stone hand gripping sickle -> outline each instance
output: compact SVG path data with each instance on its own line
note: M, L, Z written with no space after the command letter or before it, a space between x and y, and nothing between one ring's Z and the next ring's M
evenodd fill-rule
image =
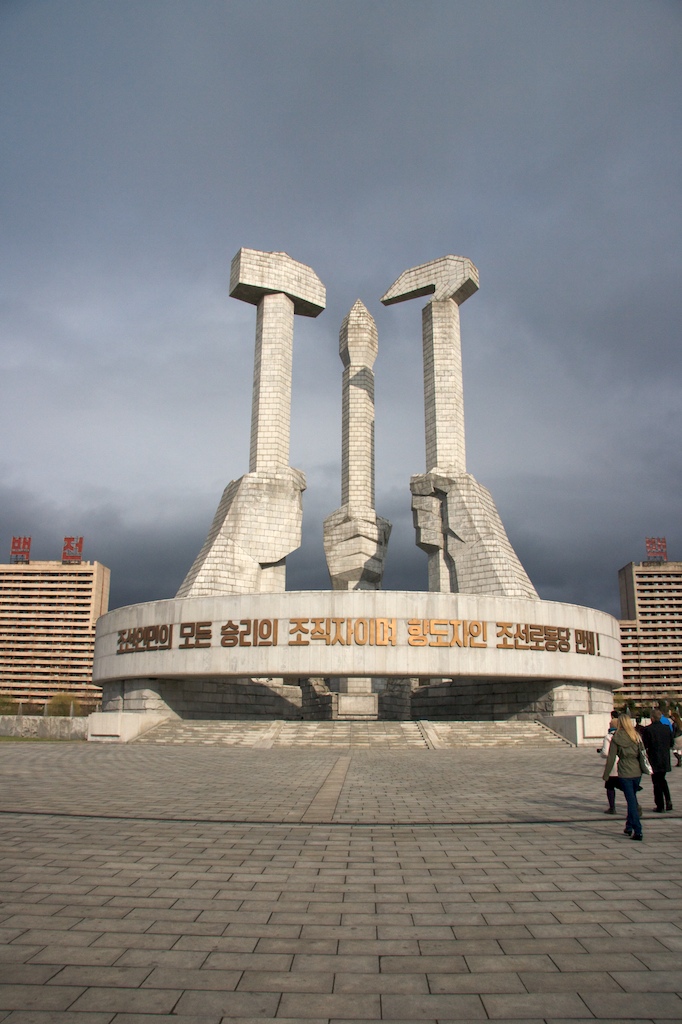
M326 306L326 290L312 269L285 254L241 248L231 263L230 295L257 306L249 473L227 485L205 542L176 597L191 597L235 593L276 593L285 591L285 556L300 546L302 515L301 493L305 488L305 474L288 466L289 459L294 315L316 317Z
M468 258L449 255L405 271L380 299L388 305L431 294L433 298L422 310L426 461L426 473L411 478L412 506L418 545L428 553L429 591L473 593L537 599L537 594L511 546L490 493L466 472L465 438L459 305L479 289L478 270Z

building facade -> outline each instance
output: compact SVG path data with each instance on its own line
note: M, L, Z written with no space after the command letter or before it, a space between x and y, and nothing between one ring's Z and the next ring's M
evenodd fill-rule
M667 561L630 563L618 571L621 607L621 637L624 686L615 693L619 703L632 703L645 706L657 701L682 700L682 562Z
M99 700L100 688L92 682L92 675L96 620L108 610L110 570L97 561L66 564L56 561L33 561L0 565L0 693L30 704L45 704L54 694L67 693L91 706Z

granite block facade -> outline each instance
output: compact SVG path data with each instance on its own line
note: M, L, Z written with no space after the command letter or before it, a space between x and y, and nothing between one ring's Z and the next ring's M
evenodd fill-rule
M341 507L325 519L323 529L325 553L333 590L378 589L381 585L391 525L387 520L377 516L374 506L374 425L375 419L373 366L378 350L378 334L374 320L362 302L358 299L343 321L339 338L339 353L344 366L342 382L342 468Z
M189 677L182 679L133 679L107 684L103 688L102 711L111 711L168 713L183 719L209 719L222 720L260 718L295 720L302 718L302 691L298 685L289 685L277 680L260 680L252 678L234 679L203 677Z
M503 596L537 600L538 595L512 547L490 493L469 474L450 477L430 473L411 477L413 515L418 546L428 554L429 591Z
M499 677L480 679L458 678L422 686L413 692L411 699L411 717L418 719L485 720L528 719L567 714L572 715L607 714L612 705L613 697L611 687L589 685L559 681L510 679Z
M428 554L428 584L430 592L483 594L534 599L538 596L510 543L490 493L466 472L463 388L459 305L479 288L478 270L468 259L451 255L405 271L381 299L387 305L432 293L434 297L422 310L426 473L411 478L412 505L417 544Z
M241 248L231 264L230 296L257 305L249 473L228 485L224 492L205 543L179 589L177 597L192 597L234 593L275 593L285 591L286 556L299 547L301 539L302 507L301 495L305 487L305 474L289 466L291 397L294 315L316 316L325 308L325 289L314 271L283 253L270 253Z

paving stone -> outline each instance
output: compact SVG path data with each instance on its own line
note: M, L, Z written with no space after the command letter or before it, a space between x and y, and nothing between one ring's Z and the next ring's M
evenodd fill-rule
M512 954L500 956L488 956L472 955L465 958L467 967L472 973L507 972L511 971L518 972L522 971L539 972L554 972L559 970L550 955L537 953L537 955Z
M13 945L49 946L58 945L62 942L70 946L88 946L98 938L97 932L71 932L67 935L63 932L52 931L47 929L30 929L13 939Z
M428 993L429 989L426 974L372 974L348 973L346 974L337 974L334 981L334 992L355 993Z
M32 960L34 956L40 952L41 946L20 945L8 946L0 945L0 963L16 964L28 962Z
M181 936L164 934L132 934L124 932L117 932L112 934L106 933L99 936L88 936L92 942L91 949L108 948L147 949L158 950L169 949L179 940ZM69 946L78 936L70 933L68 937ZM87 933L81 933L85 939Z
M487 1014L490 1019L525 1017L554 1018L561 1017L566 1019L586 1017L586 1006L581 997L575 993L552 993L528 993L523 995L511 994L483 994L481 998ZM606 998L612 998L610 994Z
M378 1020L381 1016L381 1006L379 994L365 994L360 1000L354 995L343 994L285 993L282 997L279 1012L283 1016L305 1019L316 1017L331 1018L342 1017L358 1020Z
M135 989L94 987L86 990L79 998L72 1002L69 1008L75 1011L82 1011L140 1013L157 1013L172 1012L183 990ZM59 987L51 987L49 991L60 991Z
M547 953L552 955L562 953L579 953L585 949L577 938L560 938L534 939L507 939L503 938L499 939L499 946L504 954L536 954Z
M183 935L176 940L174 950L194 950L236 952L250 953L258 946L259 940L255 937L227 937L223 936Z
M637 959L644 965L646 969L655 971L668 970L678 970L680 963L680 957L678 953L666 952L654 953L638 950L636 954Z
M418 972L422 971L430 973L447 972L467 972L469 969L464 957L460 955L426 955L414 956L407 955L403 956L382 956L380 962L382 973L399 974L406 972Z
M428 983L430 992L435 994L454 993L466 994L501 993L522 993L527 990L517 974L513 972L503 972L484 973L480 972L475 974L428 974ZM546 975L551 978L555 975Z
M328 993L333 990L334 975L316 971L279 972L271 971L244 971L238 986L238 991L263 992L305 992Z
M0 1016L0 1020L5 1020L10 1024L53 1024L57 1021L61 1024L110 1024L114 1017L113 1013L73 1013L69 1011L61 1011L57 1016L56 1012L48 1011L27 1011L17 1010L9 1013L7 1017Z
M116 951L115 956L117 967L166 967L195 969L201 967L209 955L206 951L160 950L149 950L131 949L124 952Z
M415 1020L431 1019L458 1020L483 1020L487 1019L484 1007L478 995L458 994L432 994L428 995L382 995L382 1014L384 1018L400 1019L402 1017L409 1017Z
M562 992L571 991L580 993L588 991L611 992L622 992L624 986L620 985L613 976L605 972L591 971L586 971L581 972L565 973L544 973L520 972L519 977L528 992L534 993L547 992Z
M51 979L61 968L54 966L43 966L28 964L10 963L12 964L0 964L0 986L8 984L42 985Z
M440 955L448 956L489 955L503 955L503 950L500 943L494 938L458 940L454 939L447 941L441 941L423 940L418 943L420 953L425 956L436 956Z
M641 993L610 994L586 993L582 997L592 1013L598 1018L672 1020L682 1020L682 999L678 994L649 992Z
M551 958L560 972L577 972L592 971L613 972L619 970L625 970L629 973L646 971L647 969L643 962L635 955L629 952L615 953L592 953L588 955L586 951L577 955L560 953L552 954Z
M280 954L262 953L257 951L253 953L226 953L216 952L208 954L204 967L208 969L273 971L280 972L290 970L293 959L293 954Z
M35 985L9 984L0 987L0 1010L42 1010L56 1012L70 1008L83 991L83 987L51 987Z
M220 1024L221 1014L205 1015L185 1015L180 1018L176 1015L156 1014L118 1013L111 1018L110 1024ZM78 1024L81 1016L89 1016L85 1014L80 1016L72 1024Z
M379 973L379 960L378 956L360 955L356 956L346 955L336 955L332 956L307 954L295 954L291 970L304 972L317 971L336 973L344 972Z
M137 968L120 966L72 965L65 967L57 974L50 978L49 985L79 985L88 986L132 988L139 987L151 971L150 967Z
M280 1004L280 993L265 993L197 991L184 993L175 1007L174 1013L182 1017L186 1015L219 1013L222 1017L233 1018L274 1018ZM177 1024L185 1024L182 1020Z
M257 941L256 950L259 954L276 953L283 952L283 953L319 955L332 955L342 951L339 947L342 940L330 939L307 939L287 940L268 938L262 938Z

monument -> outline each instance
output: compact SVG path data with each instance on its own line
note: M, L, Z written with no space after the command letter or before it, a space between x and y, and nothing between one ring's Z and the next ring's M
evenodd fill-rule
M228 485L224 491L206 541L177 593L177 598L243 593L269 593L285 591L285 556L300 547L302 512L301 494L305 489L305 474L289 466L294 315L316 317L325 309L326 292L315 272L283 253L267 253L241 248L231 263L230 295L257 306L249 473Z
M323 531L325 550L332 588L343 591L380 589L391 527L388 521L377 516L374 506L374 376L372 368L378 351L378 335L375 322L362 302L358 299L343 321L339 339L339 351L344 367L342 387L342 440L341 507L325 519ZM339 679L338 714L342 717L377 718L378 702L370 677L348 677Z
M422 313L426 473L411 478L412 504L418 544L428 555L428 590L444 593L484 594L534 599L538 596L511 546L490 493L466 472L464 410L459 305L479 289L478 269L467 259L450 255L404 272L380 300L387 305L433 293L433 299L424 306Z
M286 591L286 557L300 545L304 474L288 465L294 316L317 317L325 308L326 290L312 269L284 254L241 249L231 262L230 295L257 306L249 472L226 487L204 544L175 598L116 609L98 621L93 678L103 687L103 721L133 734L154 718L330 718L429 718L474 719L537 718L568 734L579 734L587 719L604 721L622 677L618 621L595 609L541 600L512 548L490 493L466 471L459 306L479 289L478 271L469 259L451 254L403 272L380 300L386 305L431 295L422 312L426 468L410 480L416 541L428 558L428 592L385 592L381 588L391 526L376 513L374 487L374 363L378 349L378 326L359 299L340 325L339 350L343 365L342 402L341 505L324 522L324 547L332 588L313 592Z

